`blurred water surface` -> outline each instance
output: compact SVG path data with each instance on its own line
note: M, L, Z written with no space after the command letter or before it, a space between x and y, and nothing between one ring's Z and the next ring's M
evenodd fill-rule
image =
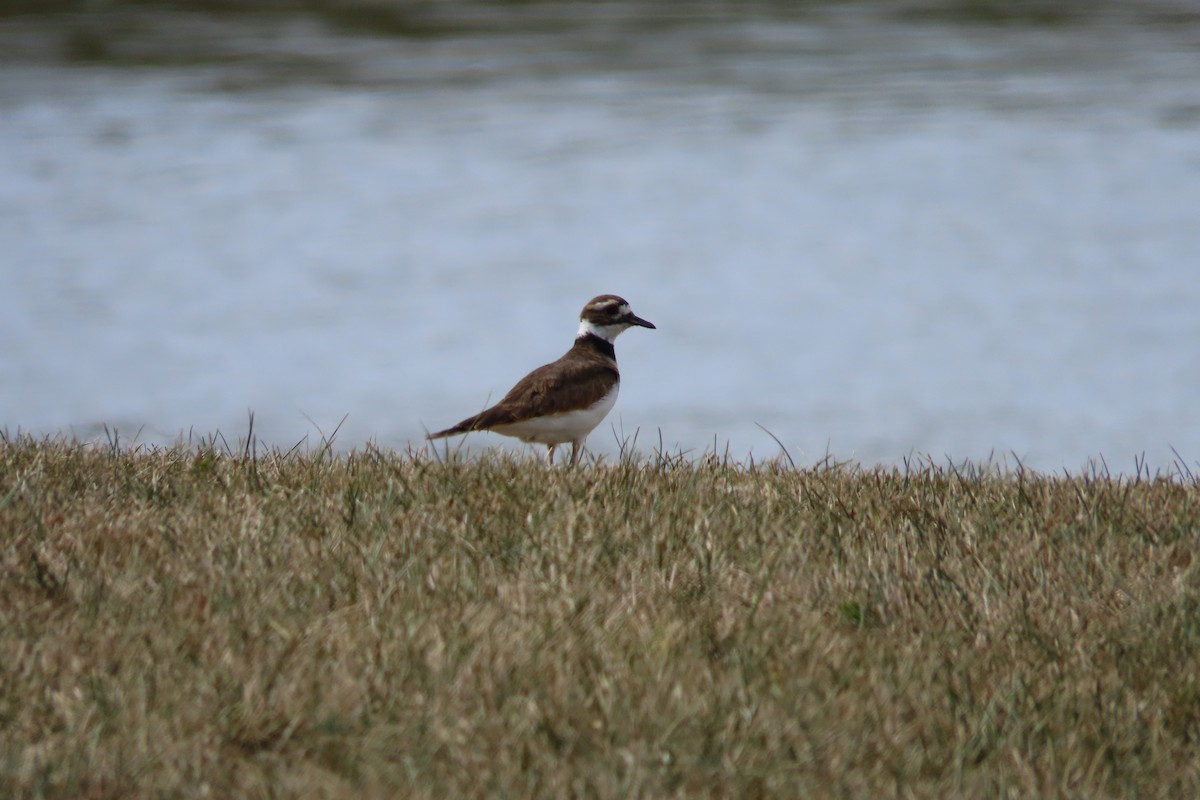
M401 447L494 401L524 372L568 348L580 306L595 293L620 292L658 331L633 330L618 342L624 389L614 413L589 439L593 451L612 454L618 440L765 459L780 452L766 428L802 463L825 456L888 464L917 453L958 460L994 457L1056 471L1102 456L1115 472L1198 464L1200 433L1200 22L1184 6L1032 19L908 12L893 4L693 6L596 3L529 6L469 6L422 30L353 28L331 18L294 13L228 15L151 10L0 18L0 277L0 427L25 432L97 436L105 425L146 443L220 430L231 440L245 433L250 408L261 440L285 447L340 427L338 445ZM499 437L475 435L468 447L512 446Z

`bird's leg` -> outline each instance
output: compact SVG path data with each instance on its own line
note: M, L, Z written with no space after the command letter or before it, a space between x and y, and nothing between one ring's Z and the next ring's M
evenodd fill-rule
M577 465L583 452L582 441L578 440L572 441L572 450L570 464L573 467Z
M555 444L549 444L547 454L547 461L549 465L553 465L554 459Z

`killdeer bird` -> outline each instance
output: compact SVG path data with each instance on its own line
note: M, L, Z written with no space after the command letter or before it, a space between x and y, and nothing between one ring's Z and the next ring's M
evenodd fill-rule
M581 312L578 332L572 348L555 362L539 367L524 377L495 405L447 429L427 435L429 440L485 429L517 438L524 442L548 445L548 460L552 464L556 446L569 442L573 444L570 465L578 464L585 438L602 420L616 403L620 380L613 343L619 334L633 325L653 329L655 325L633 314L628 303L616 295L601 295L588 302Z

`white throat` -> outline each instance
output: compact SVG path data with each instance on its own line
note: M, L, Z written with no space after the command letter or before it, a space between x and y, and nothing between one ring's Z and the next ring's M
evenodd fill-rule
M630 324L622 323L611 325L597 325L585 319L581 320L576 339L591 334L596 336L610 343L614 342L618 335L628 328Z

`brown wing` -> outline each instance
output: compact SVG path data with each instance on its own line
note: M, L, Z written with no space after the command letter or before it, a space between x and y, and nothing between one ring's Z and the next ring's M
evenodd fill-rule
M528 374L511 389L499 403L478 415L476 426L480 428L513 423L534 417L562 413L594 404L608 393L619 376L614 366L603 362L590 360L558 362L541 367Z
M495 405L459 423L451 428L429 435L430 439L520 422L533 417L562 413L594 404L608 393L619 376L614 363L599 359L574 360L562 360L539 367L524 377Z

